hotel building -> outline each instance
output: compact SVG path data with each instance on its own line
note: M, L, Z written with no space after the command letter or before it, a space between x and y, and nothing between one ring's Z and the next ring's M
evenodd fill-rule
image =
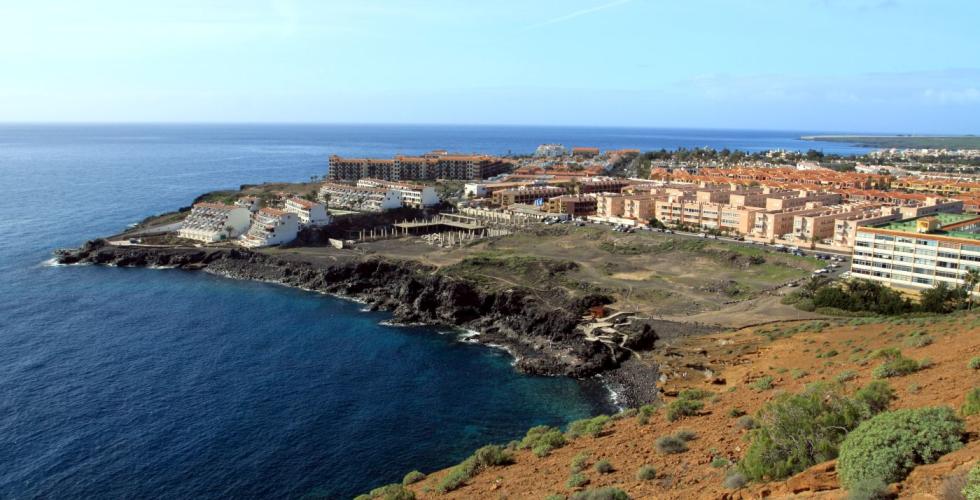
M253 248L284 244L296 239L299 228L298 218L296 214L281 210L267 207L259 210L252 216L252 223L247 233L238 242L244 247Z
M874 227L860 227L856 232L851 271L853 276L882 282L894 287L920 291L944 282L953 287L964 284L964 276L968 270L980 268L980 216L964 214L938 214L914 219L897 221Z
M293 197L286 200L284 204L284 210L297 216L300 226L319 226L331 224L332 219L322 204L304 199Z
M389 189L396 191L401 195L402 205L415 208L422 208L435 206L440 203L440 199L434 187L414 183L386 181L378 179L361 179L356 182L358 187Z
M421 156L396 156L392 159L346 158L335 155L330 157L329 163L328 178L332 180L347 180L354 181L364 178L380 179L389 181L451 179L464 180L488 178L509 171L511 165L499 158L486 155L470 155L450 154L443 151L434 151Z
M216 203L197 203L192 208L190 213L183 221L177 233L178 237L199 241L206 243L212 243L238 237L249 228L250 213L247 208Z
M323 184L319 192L319 199L330 207L361 211L380 212L400 208L402 204L401 194L393 189L384 188L362 187L348 184L332 183L328 182Z

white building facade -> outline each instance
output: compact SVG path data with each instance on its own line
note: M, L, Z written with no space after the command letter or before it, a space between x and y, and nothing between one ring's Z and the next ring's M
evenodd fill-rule
M273 208L262 208L253 215L251 225L247 232L240 240L240 244L244 247L251 248L263 247L288 243L296 239L299 229L299 222L296 214Z
M401 193L393 189L361 187L347 184L331 183L324 183L319 192L319 198L330 207L364 211L378 212L400 208L402 204Z
M332 218L327 212L326 208L320 203L294 197L287 199L284 205L284 210L297 216L300 226L321 226L331 224Z
M246 208L216 203L197 203L192 208L190 213L183 221L177 233L178 237L209 243L217 242L235 238L244 233L249 228L250 212Z
M422 208L435 206L440 203L440 199L433 186L411 183L386 181L375 179L361 179L357 181L357 187L362 187L394 190L400 194L402 206L417 208Z

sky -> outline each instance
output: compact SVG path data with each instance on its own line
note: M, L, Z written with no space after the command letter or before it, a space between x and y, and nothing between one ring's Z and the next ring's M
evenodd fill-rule
M980 2L944 0L289 0L165 1L117 0L0 0L0 122L225 122L502 124L714 128L897 133L980 133Z

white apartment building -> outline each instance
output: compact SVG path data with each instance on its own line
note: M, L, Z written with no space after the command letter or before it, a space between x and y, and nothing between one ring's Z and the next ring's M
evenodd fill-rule
M197 203L192 208L190 213L183 221L177 233L178 237L199 241L206 243L211 243L236 238L247 230L249 226L250 212L246 208L216 203Z
M892 287L919 290L930 288L942 283L952 286L963 285L966 272L971 269L980 269L980 216L964 214L938 214L919 218L893 222L877 227L859 227L856 232L851 271L853 276L882 282Z
M333 218L328 214L326 209L322 204L300 198L293 197L286 200L284 206L284 210L297 216L300 226L321 226L330 224Z
M239 198L235 202L235 206L245 208L251 212L255 212L261 207L261 203L258 197L252 196L248 196Z
M403 206L415 208L421 208L435 206L440 203L440 199L433 186L428 186L414 183L386 181L377 179L361 179L357 181L357 186L361 187L389 189L397 191L401 196L401 202Z
M534 154L534 157L543 158L554 158L563 156L567 154L566 148L561 144L542 144L537 147Z
M253 215L251 226L239 242L243 246L249 248L263 247L288 243L296 239L299 228L298 218L296 214L277 209L267 207L259 210Z
M319 199L330 207L354 210L378 212L400 208L402 204L401 192L393 189L361 187L349 184L329 183L323 185L319 192Z

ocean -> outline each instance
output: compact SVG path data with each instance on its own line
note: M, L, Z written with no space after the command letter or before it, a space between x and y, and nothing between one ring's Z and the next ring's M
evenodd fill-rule
M438 328L385 326L386 313L362 311L356 303L268 284L236 281L183 271L49 265L52 250L112 232L151 215L186 205L201 192L266 181L298 181L324 174L328 155L365 156L420 153L434 149L501 154L531 152L539 143L558 142L571 146L651 149L706 146L754 151L772 148L848 153L865 151L846 144L798 141L805 132L588 128L317 125L0 125L0 378L0 498L345 498L399 478L413 468L429 471L456 463L480 445L519 438L523 430L537 424L560 425L613 407L600 382L526 376L515 373L505 352L467 342L459 333Z

